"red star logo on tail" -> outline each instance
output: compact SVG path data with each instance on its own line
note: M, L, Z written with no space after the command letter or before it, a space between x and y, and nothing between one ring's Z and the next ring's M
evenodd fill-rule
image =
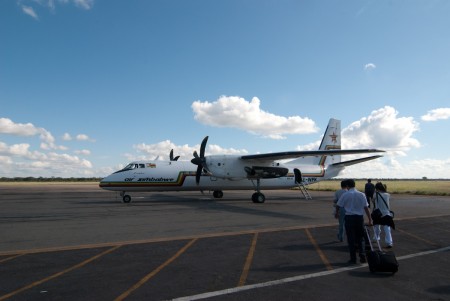
M333 134L329 135L331 137L332 141L332 142L337 143L337 139L338 135L334 134L336 133L334 131Z

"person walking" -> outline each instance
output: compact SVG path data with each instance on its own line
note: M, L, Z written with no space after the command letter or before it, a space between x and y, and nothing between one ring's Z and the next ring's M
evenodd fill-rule
M369 205L368 207L370 208L374 194L375 190L375 185L373 184L371 179L368 179L366 184L365 185L365 193L367 200L367 201Z
M337 218L339 223L337 237L340 242L343 242L344 236L345 215L345 209L344 207L340 207L338 213L338 207L337 209L336 205L339 199L342 195L348 191L347 186L346 180L342 180L340 186L341 184L341 189L340 189L335 192L333 201L334 203L333 205L335 209L335 218Z
M386 190L386 186L379 181L375 186L374 207L374 211L377 207L382 212L382 218L388 215L392 216L390 209L390 194ZM386 246L388 248L393 248L393 241L391 231L391 227L388 225L383 225L384 234ZM377 223L374 227L374 233L375 235L373 239L376 240L380 240L381 230L381 225Z
M349 264L356 264L356 252L358 249L361 264L366 262L364 240L364 212L368 219L368 224L372 226L372 221L368 207L367 198L366 200L365 194L359 191L355 187L355 182L352 178L345 181L349 190L340 197L337 203L337 208L340 209L341 207L345 209L345 227L350 257Z

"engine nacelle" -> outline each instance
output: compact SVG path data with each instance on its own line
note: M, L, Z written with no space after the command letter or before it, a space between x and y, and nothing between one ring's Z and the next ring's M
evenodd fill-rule
M275 178L284 176L289 172L288 168L282 166L278 163L274 162L267 166L257 165L252 165L258 162L250 160L242 160L240 156L225 155L221 156L209 156L205 157L207 169L213 176L220 178L232 179L255 178Z
M285 176L288 173L289 169L284 167L276 167L260 166L256 166L248 167L248 166L244 168L247 173L248 178L276 178Z

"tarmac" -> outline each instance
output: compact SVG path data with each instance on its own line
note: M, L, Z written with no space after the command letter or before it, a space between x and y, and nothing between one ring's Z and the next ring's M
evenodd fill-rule
M391 209L395 211L394 250L400 265L397 274L371 273L367 264L349 265L347 243L337 241L337 221L332 215L332 192L311 191L313 200L302 199L299 190L264 191L267 201L263 204L255 204L250 201L252 191L225 191L222 199L215 199L207 192L131 193L133 203L123 204L117 193L101 190L96 183L37 184L10 184L0 183L0 300L345 300L450 300L450 197L439 196L391 195Z

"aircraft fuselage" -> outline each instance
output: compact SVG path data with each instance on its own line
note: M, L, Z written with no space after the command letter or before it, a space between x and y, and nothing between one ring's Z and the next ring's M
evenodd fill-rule
M252 178L230 179L219 178L207 173L202 173L201 179L198 185L195 180L196 167L188 161L159 161L147 162L141 161L132 163L134 164L133 169L124 169L113 174L103 179L100 183L100 187L107 190L118 191L165 191L188 190L194 191L209 190L248 190L256 187L257 180ZM335 170L334 172L326 171L324 167L319 165L315 166L307 165L303 166L285 164L281 165L289 170L286 176L278 177L274 178L260 179L260 188L265 190L291 188L297 186L294 170L296 168L301 171L303 184L311 184L324 179L333 177L337 175L340 170Z

